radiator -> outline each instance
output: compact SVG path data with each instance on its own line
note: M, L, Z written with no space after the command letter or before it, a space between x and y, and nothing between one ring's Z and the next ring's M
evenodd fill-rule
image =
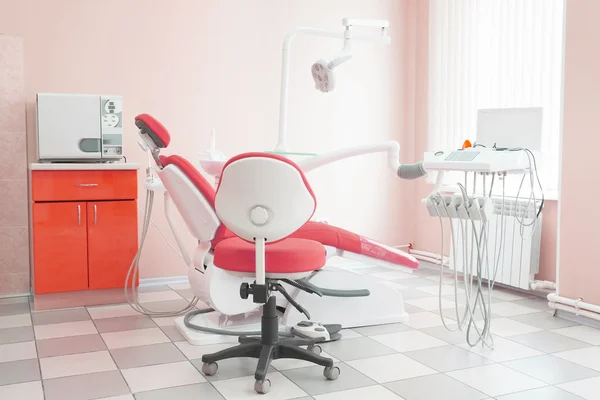
M541 241L542 213L533 226L521 228L521 221L526 225L532 224L539 205L524 199L517 200L506 198L493 198L494 211L488 217L488 225L486 231L489 238L487 242L487 254L484 253L481 275L485 280L489 280L494 274L494 270L497 264L497 272L495 276L496 283L526 290L530 289L530 285L539 269L540 245ZM453 245L450 252L450 269L463 273L472 265L473 274L476 274L477 258L477 250L473 233L473 227L471 221L452 217ZM475 230L480 234L482 221L475 221ZM501 247L501 237L505 238L504 243ZM504 217L500 216L504 206ZM467 236L466 245L463 240Z

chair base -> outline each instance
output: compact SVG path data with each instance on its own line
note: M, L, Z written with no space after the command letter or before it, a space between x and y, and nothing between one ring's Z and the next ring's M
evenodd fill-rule
M279 337L278 330L279 325L276 308L276 299L273 295L263 307L261 338L243 336L239 338L240 345L211 354L203 355L202 360L206 367L202 372L216 374L216 364L211 368L207 366L221 360L245 357L258 359L255 377L257 382L265 380L271 361L284 358L308 361L324 367L326 371L331 371L333 367L333 360L321 356L310 350L305 349L298 346L309 346L314 347L314 340L294 337ZM324 372L327 378L332 379Z

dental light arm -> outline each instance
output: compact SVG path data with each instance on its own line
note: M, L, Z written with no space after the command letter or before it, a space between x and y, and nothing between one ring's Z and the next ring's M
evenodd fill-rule
M421 162L413 164L400 164L399 159L400 145L395 140L381 143L369 145L363 145L337 150L300 161L299 160L298 164L304 172L308 172L319 167L344 159L360 155L384 152L388 152L388 164L393 171L402 179L417 179L427 174L423 168Z
M341 23L346 29L341 32L317 28L305 27L297 28L286 35L283 42L282 55L282 71L280 101L280 112L278 141L274 151L281 152L287 152L287 146L286 137L288 106L289 72L290 53L291 43L295 36L300 34L340 39L344 39L344 52L348 52L351 47L351 41L355 40L375 43L386 44L390 44L390 38L387 34L387 29L389 26L389 22L385 20L362 20L343 18ZM377 27L381 28L381 35L355 35L350 31L354 26L363 27ZM334 62L332 68L341 62ZM346 53L344 57L349 56Z

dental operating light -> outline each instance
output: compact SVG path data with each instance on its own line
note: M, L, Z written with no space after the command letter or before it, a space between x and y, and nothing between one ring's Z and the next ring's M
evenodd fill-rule
M352 58L351 50L353 41L364 41L389 45L390 41L388 34L389 20L368 20L343 18L342 23L344 30L340 32L310 27L300 27L287 34L283 42L282 61L282 77L281 84L279 129L278 140L275 150L277 152L287 152L286 132L287 128L288 100L289 76L290 48L293 38L298 34L302 34L339 39L343 39L344 43L342 50L339 54L329 59L320 59L311 65L311 74L315 83L315 88L324 93L332 92L337 85L335 74L336 68ZM379 30L377 34L372 33L368 35L358 35L353 32L354 28L375 28Z

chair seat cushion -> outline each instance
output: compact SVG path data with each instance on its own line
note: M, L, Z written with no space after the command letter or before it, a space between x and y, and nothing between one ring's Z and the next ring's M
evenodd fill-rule
M275 243L266 245L266 256L265 261L267 274L291 274L315 271L323 267L326 261L326 250L320 243L310 240L289 238ZM234 238L226 239L218 243L214 250L214 265L221 269L233 272L249 273L253 274L255 270L255 245L236 237Z

